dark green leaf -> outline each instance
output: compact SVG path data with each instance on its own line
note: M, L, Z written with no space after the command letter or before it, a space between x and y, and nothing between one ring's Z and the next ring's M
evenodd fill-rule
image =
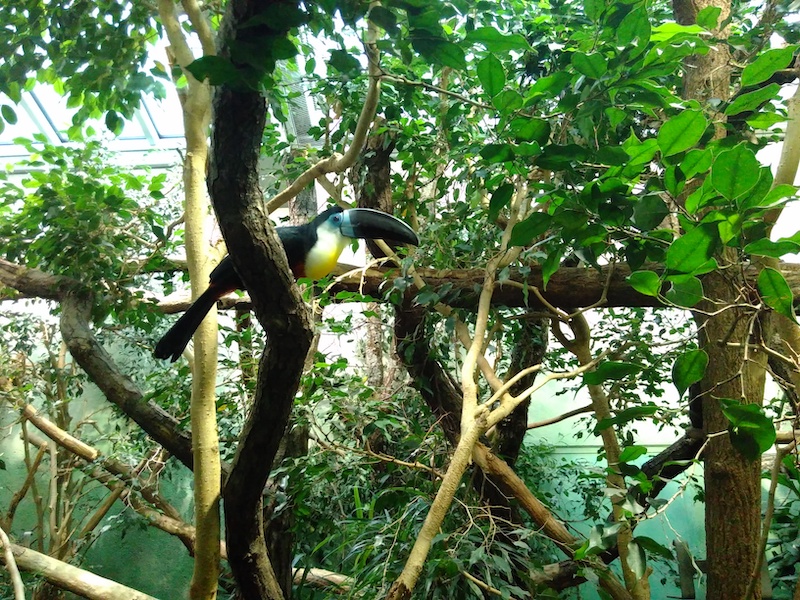
M649 553L658 555L668 560L672 560L674 558L671 550L649 537L643 536L637 536L634 538L640 547L645 549Z
M430 64L440 65L450 67L457 70L462 70L466 68L466 59L463 49L456 44L445 39L427 34L416 33L412 38L412 45L417 52L424 57L426 61Z
M540 144L544 144L548 141L551 130L549 122L543 119L529 118L520 117L512 120L509 127L517 140L526 142L535 141Z
M651 230L659 226L669 213L669 210L664 201L659 194L653 193L641 197L634 207L633 221L637 228L646 231Z
M605 0L587 0L583 2L584 13L593 23L598 23L606 7Z
M9 105L3 105L0 109L0 113L5 121L11 125L17 124L17 116L15 110Z
M480 152L480 156L486 161L491 164L513 160L514 154L512 147L508 144L486 144Z
M695 110L686 110L666 121L661 127L657 136L658 144L664 157L675 155L691 148L699 142L708 126L708 121L701 111Z
M505 84L506 76L502 63L494 55L490 55L478 62L477 69L477 74L483 88L487 95L491 98L501 92Z
M667 251L665 265L669 270L684 273L697 274L697 270L711 258L716 248L718 239L718 229L712 225L700 225L675 240Z
M729 116L736 115L748 111L752 111L760 109L765 103L778 97L780 89L779 84L774 83L751 92L740 95L728 106L724 112Z
M327 64L343 74L358 74L362 69L361 63L353 55L343 50L335 49L330 51L330 58Z
M778 313L796 322L796 317L794 312L793 301L794 297L791 289L782 274L773 268L765 267L759 275L757 285L762 298L766 304Z
M368 19L390 33L394 33L397 29L397 18L395 14L388 9L382 6L376 5L371 8L368 15Z
M116 111L111 110L106 113L105 118L105 124L108 129L116 135L121 134L124 124L122 119Z
M778 70L785 68L790 65L797 47L795 44L784 48L770 49L762 53L750 64L746 66L742 72L741 79L741 83L742 87L752 86L767 80Z
M502 183L492 194L489 206L489 218L492 222L496 220L500 212L510 201L514 192L514 186L509 183Z
M640 364L618 361L606 361L598 365L594 371L584 373L584 382L588 385L597 385L610 380L621 380L640 372L644 367Z
M593 79L600 79L607 71L608 67L606 59L602 55L597 53L589 54L588 55L580 52L575 52L572 57L571 62L577 71L584 75Z
M238 84L241 82L241 75L237 69L229 59L219 56L202 56L191 63L185 68L199 81L203 81L207 79L211 85Z
M547 231L550 226L553 218L545 212L535 212L526 219L516 224L512 231L510 242L511 246L526 246Z
M507 53L510 51L523 51L530 50L530 45L522 34L504 34L493 27L480 27L466 33L465 41L469 43L478 43L484 45L490 52Z
M497 108L500 113L505 114L511 113L521 108L523 104L522 96L515 90L503 90L493 98L492 104Z
M693 384L700 381L704 375L708 364L708 355L703 349L694 349L681 354L675 361L672 368L672 380L678 390L679 395L679 399L682 398L687 389Z
M714 160L711 170L711 181L714 188L728 200L737 201L745 197L746 193L755 186L759 179L760 173L760 164L753 151L742 143L733 148L722 152Z
M746 458L752 461L757 460L763 453L771 448L777 439L773 421L765 415L762 407L756 404L745 404L733 399L723 398L719 400L724 415L730 422L729 431L733 446Z
M625 409L617 413L615 417L604 419L598 422L594 429L595 434L614 425L621 425L636 419L651 416L657 412L658 408L655 404L646 404L648 405L635 406Z
M638 292L645 295L655 297L659 295L661 287L661 280L657 273L650 271L636 271L630 274L627 279L631 286Z

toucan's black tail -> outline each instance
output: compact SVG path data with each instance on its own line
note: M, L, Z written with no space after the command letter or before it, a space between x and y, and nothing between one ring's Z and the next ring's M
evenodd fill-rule
M154 356L160 359L170 358L173 363L178 359L208 312L222 295L217 287L212 285L201 295L197 299L175 323L171 328L161 339L155 347Z

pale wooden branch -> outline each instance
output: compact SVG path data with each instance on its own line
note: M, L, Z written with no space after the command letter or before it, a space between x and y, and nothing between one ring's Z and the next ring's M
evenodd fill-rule
M3 549L3 556L5 564L11 580L14 593L15 600L25 600L25 592L24 587L11 546L11 542L3 528L0 528L0 543Z
M159 600L151 596L103 577L22 546L11 544L10 548L17 565L22 570L33 573L59 588L76 594L90 600Z

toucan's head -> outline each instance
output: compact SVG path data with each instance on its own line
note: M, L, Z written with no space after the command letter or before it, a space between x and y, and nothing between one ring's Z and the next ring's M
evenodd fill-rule
M336 205L317 215L313 222L318 232L322 230L337 232L341 235L348 238L375 239L382 239L387 241L410 244L415 246L419 245L419 239L416 233L404 222L389 214L376 210L364 208L356 208L344 210Z

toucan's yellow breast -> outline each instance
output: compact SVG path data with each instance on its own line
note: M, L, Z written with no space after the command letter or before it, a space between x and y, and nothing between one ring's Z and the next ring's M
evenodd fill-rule
M321 227L317 233L318 237L317 241L306 256L304 268L305 277L316 280L327 276L337 265L338 259L349 240L337 231L330 231Z

